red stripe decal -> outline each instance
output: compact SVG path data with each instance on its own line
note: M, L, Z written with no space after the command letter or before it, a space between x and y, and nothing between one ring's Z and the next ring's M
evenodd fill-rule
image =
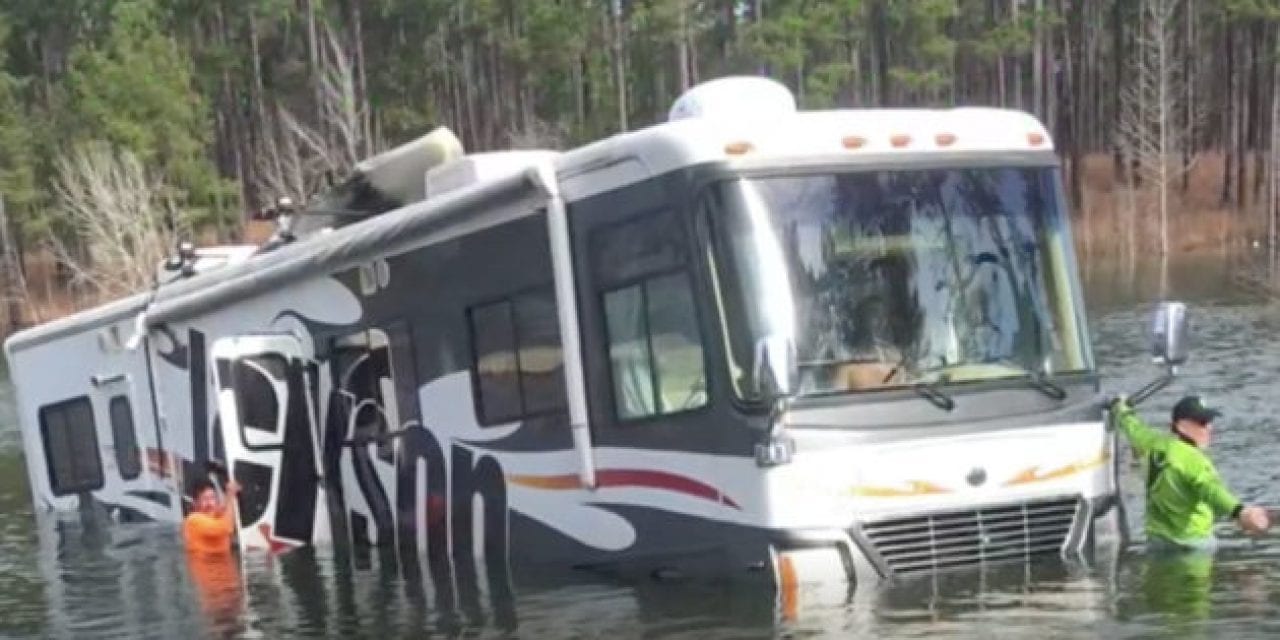
M637 469L605 469L597 472L597 483L600 488L640 487L666 490L702 498L740 510L741 508L737 503L714 487L695 479L686 476L660 471ZM577 476L572 474L542 476L516 475L508 477L511 482L527 487L550 490L576 489L580 487Z

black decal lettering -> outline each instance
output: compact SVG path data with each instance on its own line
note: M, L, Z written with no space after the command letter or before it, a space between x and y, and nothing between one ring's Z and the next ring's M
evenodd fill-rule
M392 545L395 541L393 517L389 500L378 477L367 444L352 446L352 465L358 485L372 515L377 532L376 545Z
M480 458L476 465L474 475L474 485L483 498L484 506L483 511L485 520L483 524L485 564L489 588L490 603L496 617L495 622L500 629L514 630L517 624L514 603L514 596L509 573L509 528L505 476L496 459L487 455Z
M290 360L287 370L287 397L284 402L286 411L284 439L281 454L279 486L274 532L276 536L310 543L313 532L317 499L318 478L309 410L306 400L304 366L298 359Z
M322 469L325 476L329 510L335 540L350 540L354 542L355 528L347 526L347 513L344 488L341 473L341 463L342 443L345 438L346 414L339 392L331 392L329 398L322 437ZM366 532L361 530L364 544L368 543ZM351 514L352 519L358 514Z
M220 413L215 411L212 430L213 444L213 449L212 458L217 461L226 465L225 443L223 437L220 420Z
M426 530L428 564L437 596L437 610L446 611L454 610L453 575L448 549L447 478L442 450L432 434L422 427L411 427L401 438L397 468L397 519L399 526L399 546L402 569L407 579L418 574L419 555L417 545L418 522L417 515L422 508ZM426 491L425 500L420 499L417 480L418 463L424 464L426 472Z
M367 529L368 523L367 518L363 515L354 511L349 514L350 521L351 539L354 546L362 547L371 545L367 535Z
M500 466L492 456L482 456L473 465L471 451L455 445L452 450L451 474L452 478L452 513L453 553L458 572L459 595L464 611L479 611L473 533L473 499L478 495L483 501L482 546L492 605L501 618L513 595L508 574L507 503L505 480ZM514 611L505 611L506 615L514 618Z
M480 612L474 552L472 498L477 492L472 466L472 457L469 450L455 445L452 449L451 472L451 497L452 517L451 521L453 553L457 574L458 594L462 610L477 624Z
M202 332L192 329L189 333L190 366L188 371L191 397L191 421L193 449L193 461L200 466L209 459L208 400L207 367L207 355L205 347L205 337ZM224 377L229 381L230 375Z

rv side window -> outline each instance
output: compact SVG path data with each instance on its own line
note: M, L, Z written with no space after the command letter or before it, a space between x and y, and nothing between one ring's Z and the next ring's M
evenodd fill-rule
M673 211L654 212L599 232L593 238L593 267L601 290L616 416L622 421L678 413L707 405L704 356L690 278L685 268L684 231Z
M109 413L113 436L113 443L118 469L122 479L129 480L136 479L141 473L141 460L137 442L135 428L131 406L127 396L120 395L112 398L109 404Z
M39 421L51 488L54 494L59 496L99 489L104 483L92 406L87 395L43 407L39 411Z
M680 272L647 279L639 283L604 293L604 301L615 405L618 417L624 420L676 413L701 407L707 403L702 347L687 273Z
M243 427L273 433L279 433L280 408L276 392L277 383L283 385L286 379L287 364L281 356L273 354L266 354L235 360L233 379L240 423Z
M507 422L524 417L561 411L566 404L557 309L552 290L544 289L471 308L468 313L474 359L474 385L481 424L492 425Z

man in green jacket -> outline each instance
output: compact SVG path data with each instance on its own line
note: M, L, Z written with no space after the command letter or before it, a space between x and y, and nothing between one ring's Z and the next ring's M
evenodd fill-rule
M1150 547L1195 549L1214 545L1213 526L1216 519L1231 517L1244 532L1253 535L1264 533L1270 526L1267 512L1263 507L1243 505L1223 484L1212 462L1204 451L1211 439L1213 421L1222 414L1206 405L1199 396L1191 395L1182 398L1172 410L1171 433L1164 433L1147 425L1122 397L1112 404L1113 420L1147 466L1145 527Z

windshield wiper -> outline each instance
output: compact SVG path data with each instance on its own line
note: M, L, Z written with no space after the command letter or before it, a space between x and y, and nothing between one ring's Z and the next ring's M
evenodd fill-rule
M1025 380L1034 388L1050 398L1060 401L1067 397L1067 391L1055 382L1050 375L1042 371L1033 370L1018 362L1010 359L1003 359L996 361L1000 364L1018 369L1025 374Z
M1030 372L1027 381L1035 388L1051 398L1059 401L1064 400L1067 396L1066 390L1053 381L1048 375L1042 372Z
M917 382L907 386L911 389L929 401L935 406L946 411L952 411L955 407L955 402L950 396L940 390L937 386L942 380L938 380Z

